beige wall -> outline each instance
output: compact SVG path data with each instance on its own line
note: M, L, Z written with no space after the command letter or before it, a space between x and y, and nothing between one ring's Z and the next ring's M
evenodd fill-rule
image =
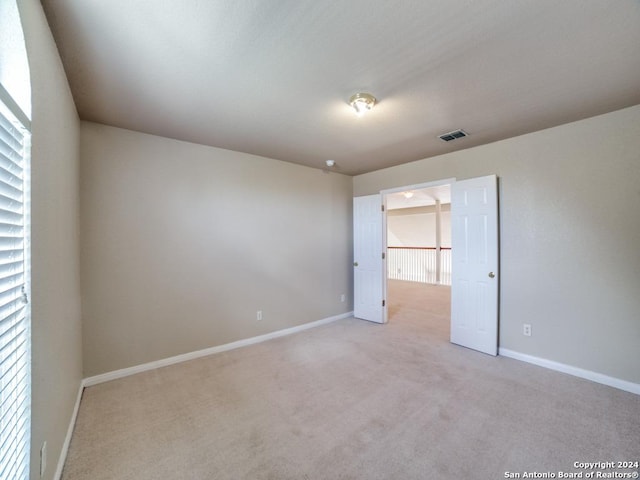
M491 144L354 177L354 195L373 194L384 189L454 177L461 179L490 174L499 175L501 263L500 347L571 365L640 384L640 141L640 105L627 109ZM527 338L522 335L522 323L531 323L533 335Z
M48 465L43 479L53 478L77 396L82 374L80 308L78 216L78 165L79 121L57 51L39 2L32 0L24 0L19 3L24 28L32 80L32 426L31 479L39 478L39 455L42 442L48 441Z
M436 247L436 220L435 207L427 207L423 209L415 208L389 210L387 216L387 246L432 247ZM451 232L450 211L448 205L444 205L441 212L441 247L451 247ZM417 213L421 210L427 210L423 213Z
M83 310L83 331L85 375L89 376L243 339L351 311L352 178L279 161L83 122L81 138L81 195ZM256 310L263 310L264 320L256 322ZM339 296L344 293L347 299L343 304Z

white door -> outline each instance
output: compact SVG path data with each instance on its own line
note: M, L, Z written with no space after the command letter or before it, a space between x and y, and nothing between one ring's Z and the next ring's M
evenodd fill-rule
M354 228L354 317L379 323L384 323L383 292L383 244L382 227L383 213L381 209L382 203L381 195L377 194L363 197L355 197L353 206Z
M492 355L497 355L498 340L498 232L497 189L497 177L492 175L452 183L451 189L452 267L451 310L451 342Z

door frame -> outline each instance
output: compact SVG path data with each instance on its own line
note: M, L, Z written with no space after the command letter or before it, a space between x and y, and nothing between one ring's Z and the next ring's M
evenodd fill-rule
M380 192L382 203L384 207L382 222L383 248L385 255L385 260L383 263L383 298L385 302L383 310L383 320L386 324L388 320L388 305L387 296L388 280L387 263L386 258L388 257L387 234L387 195L390 194L402 192L409 190L417 190L446 185L450 185L456 182L456 177L422 183L415 184L394 188L381 190Z

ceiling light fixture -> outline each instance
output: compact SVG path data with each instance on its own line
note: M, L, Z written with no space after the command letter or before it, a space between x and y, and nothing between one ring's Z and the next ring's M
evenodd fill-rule
M376 98L372 95L368 93L355 93L349 100L349 104L355 111L358 116L362 116L366 112L372 109L377 102Z
M325 161L327 167L334 167L335 165L335 160L333 160L329 159Z
M409 199L413 197L414 195L414 193L410 191L406 191L402 193L406 199Z

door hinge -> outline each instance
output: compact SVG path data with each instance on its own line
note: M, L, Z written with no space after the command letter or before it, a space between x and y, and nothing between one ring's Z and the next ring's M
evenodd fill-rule
M385 252L382 252L382 258L384 261L386 254L385 256Z
M385 209L384 205L381 205L381 211L384 212L385 210Z
M386 303L385 300L382 300L382 306L384 307Z

